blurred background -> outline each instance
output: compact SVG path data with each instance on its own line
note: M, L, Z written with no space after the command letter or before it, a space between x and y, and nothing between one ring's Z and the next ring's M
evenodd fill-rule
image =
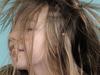
M11 29L12 22L10 22L9 26L2 32L0 32L0 67L2 67L3 66L11 63L11 59L9 54L8 43L8 35ZM10 8L12 4L10 3L5 7L4 11L6 11ZM100 4L100 0L93 0L92 3L95 3ZM1 28L2 24L1 26L2 22L1 17L3 16L0 16L0 30ZM80 0L83 1L87 2L87 3L91 1L92 0ZM2 2L1 1L3 0L0 0L0 9L1 7ZM100 16L100 11L96 11L98 15L99 14ZM97 26L100 30L100 25L98 25ZM100 23L100 18L98 18L99 20ZM97 36L100 38L100 35ZM9 1L13 1L15 0L11 0ZM11 20L10 18L9 20ZM5 12L5 14L6 14L6 13Z

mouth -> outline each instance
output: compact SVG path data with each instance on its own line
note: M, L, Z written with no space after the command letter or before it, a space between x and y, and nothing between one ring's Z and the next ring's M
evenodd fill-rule
M26 50L22 49L19 49L20 52L24 52Z

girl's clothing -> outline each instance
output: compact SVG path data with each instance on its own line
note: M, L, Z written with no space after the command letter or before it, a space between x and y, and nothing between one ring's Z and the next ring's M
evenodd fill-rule
M10 64L8 65L7 65L1 68L0 71L0 75L13 75L13 66ZM15 74L14 75L28 75L28 72L24 70L19 70L21 71L15 71Z

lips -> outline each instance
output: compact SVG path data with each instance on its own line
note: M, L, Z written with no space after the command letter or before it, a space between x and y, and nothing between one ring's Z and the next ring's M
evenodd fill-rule
M21 52L24 52L26 50L22 49L17 49Z

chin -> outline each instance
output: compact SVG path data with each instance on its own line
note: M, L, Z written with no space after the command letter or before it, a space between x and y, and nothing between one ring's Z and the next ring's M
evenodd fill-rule
M20 62L16 63L16 68L20 70L27 70L27 64L25 63L18 63Z
M18 60L16 61L12 61L14 62L14 66L18 69L22 70L26 70L28 66L27 63L25 56L20 54L19 56L18 54Z
M27 62L24 60L19 60L16 64L16 68L19 69L27 69Z
M22 62L19 62L19 61L15 63L11 64L15 67L17 68L15 69L23 70L27 70L27 66L28 67L26 62L23 62L23 59Z

